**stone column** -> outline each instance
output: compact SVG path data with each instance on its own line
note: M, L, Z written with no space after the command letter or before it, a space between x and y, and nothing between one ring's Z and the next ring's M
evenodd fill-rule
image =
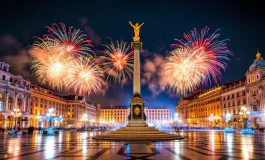
M3 122L3 127L6 128L6 117L4 117Z
M8 96L9 98L8 93L6 93L5 102L5 108L6 112L8 109Z
M134 68L133 83L133 92L135 93L139 93L140 95L140 51L136 48L134 48Z
M17 106L18 94L16 92L15 95L14 105L12 109L13 110L15 108L19 108Z

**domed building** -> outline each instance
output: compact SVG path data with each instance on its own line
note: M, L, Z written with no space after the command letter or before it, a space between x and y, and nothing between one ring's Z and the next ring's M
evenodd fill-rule
M249 67L249 69L246 74L246 79L247 83L246 87L247 101L247 107L250 114L248 117L248 127L255 127L253 128L261 127L265 127L265 99L265 90L264 92L265 84L265 61L261 56L261 54L258 50L253 64Z

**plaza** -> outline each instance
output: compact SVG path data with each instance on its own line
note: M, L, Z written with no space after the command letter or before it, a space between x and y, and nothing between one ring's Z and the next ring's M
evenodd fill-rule
M40 160L45 159L81 159L98 160L113 159L117 160L130 159L165 159L170 160L181 159L186 160L193 159L191 160L209 159L216 160L239 159L254 159L256 160L265 158L265 153L264 142L265 134L261 133L256 133L253 135L241 135L238 133L231 134L213 130L211 131L185 131L180 133L186 138L184 140L166 141L161 142L143 141L139 142L135 141L131 142L122 141L118 142L104 141L93 140L92 137L101 134L105 134L105 132L97 131L88 132L68 131L60 131L58 136L43 136L37 132L32 135L21 135L9 136L5 133L0 135L0 159L25 159L27 160L36 159Z

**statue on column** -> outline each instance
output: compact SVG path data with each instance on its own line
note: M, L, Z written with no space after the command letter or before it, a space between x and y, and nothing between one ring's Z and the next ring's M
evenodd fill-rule
M131 24L133 23L129 21L129 23L134 29L134 37L133 38L134 42L139 42L140 40L139 34L140 32L140 27L145 24L143 22L140 26L137 22L135 25Z

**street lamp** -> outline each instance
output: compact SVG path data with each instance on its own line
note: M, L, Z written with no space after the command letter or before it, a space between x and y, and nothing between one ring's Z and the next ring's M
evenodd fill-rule
M52 126L52 122L55 115L54 113L54 109L52 108L50 108L46 114L46 119L48 120L50 128Z
M249 110L248 112L247 109L244 105L243 107L242 105L241 110L239 113L243 120L244 126L245 129L246 127L246 120L248 119L248 115L250 114Z
M175 121L174 125L178 125L176 123L178 120L179 115L180 114L176 113L174 115L174 123Z
M228 124L228 129L230 127L230 123L232 119L231 116L230 112L229 114L228 112L225 117L225 120Z
M213 118L213 114L210 114L209 120L210 122L210 128L212 126Z
M20 117L21 115L20 111L19 113L20 109L16 108L15 109L14 107L13 112L11 112L11 116L12 114L15 118L15 126L13 127L17 127L16 126L17 120L16 122L17 117Z
M83 114L81 121L84 121L84 130L85 128L85 122L86 122L88 117L87 114Z

